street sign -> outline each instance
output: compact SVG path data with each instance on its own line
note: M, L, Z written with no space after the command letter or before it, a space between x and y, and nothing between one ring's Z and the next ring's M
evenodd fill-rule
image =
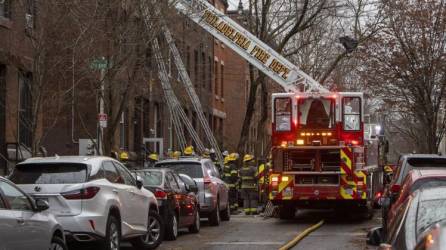
M111 67L111 63L109 63L106 59L102 57L103 58L98 58L93 60L90 64L90 68L96 70L104 70Z
M98 118L99 124L101 128L106 128L107 126L108 117L107 114L103 113L99 113L101 114L98 114Z

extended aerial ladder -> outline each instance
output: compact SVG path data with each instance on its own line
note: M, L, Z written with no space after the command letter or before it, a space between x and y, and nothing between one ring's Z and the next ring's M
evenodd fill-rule
M177 10L192 20L247 61L283 87L286 92L313 92L325 93L330 92L311 77L278 53L232 19L205 0L172 0Z

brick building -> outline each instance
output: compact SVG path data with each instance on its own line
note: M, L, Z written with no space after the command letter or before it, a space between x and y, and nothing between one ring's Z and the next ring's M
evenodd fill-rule
M0 175L4 174L6 170L7 156L6 143L11 143L23 145L22 150L31 146L31 137L29 128L27 125L31 114L29 102L31 97L29 91L30 84L32 84L32 63L33 53L32 46L30 42L29 35L34 25L33 19L35 12L34 6L22 5L20 1L5 0L0 2L0 157Z

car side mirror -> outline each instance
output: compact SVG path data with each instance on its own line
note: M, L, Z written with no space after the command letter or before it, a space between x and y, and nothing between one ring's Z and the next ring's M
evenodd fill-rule
M198 191L198 187L195 181L194 185L192 185L188 188L190 188L190 192L192 192L196 194L197 192L198 194L199 189Z
M36 209L37 212L41 212L49 209L49 205L47 201L45 200L40 199L36 199L35 201Z
M141 189L143 186L143 181L141 177L137 175L136 178L136 185L138 189Z
M380 246L380 244L384 241L383 239L382 230L383 232L382 227L375 227L370 230L367 235L367 244L374 246Z

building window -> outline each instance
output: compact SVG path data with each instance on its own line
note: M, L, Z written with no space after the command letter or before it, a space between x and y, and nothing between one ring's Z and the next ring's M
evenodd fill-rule
M195 84L194 84L196 88L199 86L199 67L198 69L199 63L199 55L197 50L194 50L194 72L195 80Z
M219 66L217 60L214 64L214 92L217 97L219 94Z
M206 89L207 78L206 67L206 56L204 52L202 52L201 64L202 68L201 66L202 74L202 85L203 89Z
M11 0L0 0L0 17L6 18L10 18L11 16Z
M220 93L222 98L224 98L224 76L225 72L224 70L224 66L222 63L221 67L220 76Z
M212 92L212 58L210 57L208 57L208 79L207 77L208 83L209 91Z
M25 24L26 29L34 29L36 25L35 19L37 11L37 9L36 0L26 0L26 5Z
M187 70L188 75L190 76L191 70L190 71L191 67L190 52L190 48L191 47L187 46L186 54L187 54L186 58Z
M18 139L19 137L19 143L30 148L32 144L32 123L33 125L32 116L32 96L31 92L32 82L32 74L28 73L20 72L19 75L19 108L19 134Z

